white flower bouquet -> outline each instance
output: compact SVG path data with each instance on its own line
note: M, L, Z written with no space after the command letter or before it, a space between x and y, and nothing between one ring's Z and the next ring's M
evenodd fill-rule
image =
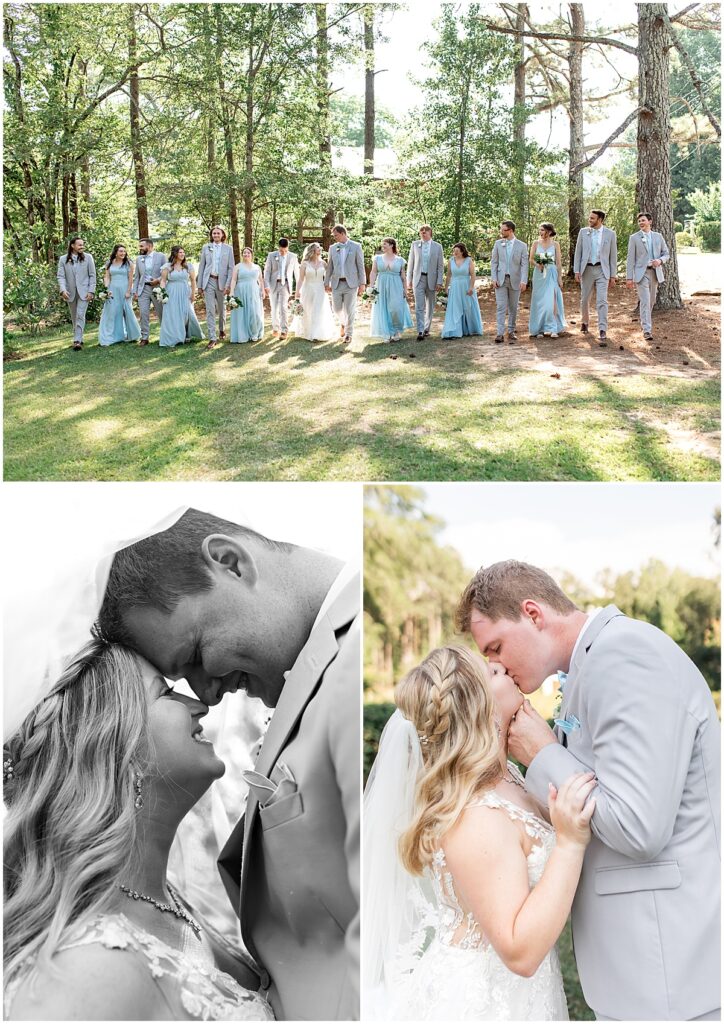
M98 298L103 302L105 302L112 298L112 292L108 289L103 289L98 292Z
M364 291L361 297L364 302L372 303L376 302L379 295L379 290L376 285L372 285Z
M538 266L542 268L544 278L547 274L547 267L555 264L555 257L549 253L541 252L535 252L534 261Z
M446 309L448 302L448 295L446 291L442 291L438 293L436 300L436 304L440 306L444 309Z
M160 286L155 286L152 290L152 294L158 299L160 300L162 304L166 304L169 300L169 296L166 288Z
M302 302L298 299L296 299L291 302L291 312L293 316L301 316L304 311Z
M231 296L227 296L225 302L227 309L232 310L244 307L244 303L241 299L233 295L229 295Z

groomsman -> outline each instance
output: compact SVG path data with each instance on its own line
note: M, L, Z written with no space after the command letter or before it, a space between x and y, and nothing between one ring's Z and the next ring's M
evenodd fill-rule
M136 263L132 288L132 296L136 296L140 315L141 337L139 341L139 346L145 346L149 344L150 325L150 307L152 303L160 324L163 314L163 305L158 297L153 294L153 288L160 285L161 269L167 260L165 254L155 251L153 241L148 238L141 238L139 242L139 253Z
M340 337L347 343L351 343L357 304L357 296L363 293L366 283L366 276L362 246L348 237L346 229L343 225L336 225L332 231L335 241L330 248L327 269L325 275L325 287L327 292L331 292L334 311L341 322Z
M210 230L210 241L203 246L200 258L197 275L198 296L204 295L209 339L207 349L213 348L217 343L216 318L217 312L219 319L219 332L221 340L225 338L225 298L230 292L230 284L235 265L232 246L226 243L226 231L219 224Z
M440 244L432 239L432 229L430 225L424 225L419 228L420 241L413 243L410 249L406 273L407 287L414 290L417 337L417 341L429 336L435 302L436 294L443 286L443 250Z
M83 239L79 236L75 236L70 239L67 253L60 257L57 270L57 279L61 296L68 304L74 332L73 349L80 350L83 346L83 335L88 302L92 299L96 289L96 271L92 255L85 252Z
M617 264L617 239L614 230L604 227L605 211L595 209L590 211L588 228L579 230L576 245L574 259L575 280L581 284L581 333L588 333L589 317L589 302L594 285L596 290L596 305L600 347L606 347L607 341L608 311L608 288L616 282Z
M511 220L505 220L499 225L500 238L495 242L491 258L491 275L495 289L496 311L496 332L495 343L500 344L504 342L506 311L508 318L508 339L510 345L517 341L516 322L520 293L526 290L528 277L528 246L516 238L515 231L515 223Z
M264 285L270 300L273 336L285 341L288 332L289 297L294 293L294 283L298 284L300 271L297 255L289 250L289 240L283 236L278 242L278 249L267 255L264 271Z
M663 265L669 260L670 255L662 234L651 229L652 217L648 212L641 212L638 216L639 231L631 235L629 239L626 271L627 287L633 288L635 283L638 292L640 321L645 341L653 341L651 316L656 300L658 285L664 281Z

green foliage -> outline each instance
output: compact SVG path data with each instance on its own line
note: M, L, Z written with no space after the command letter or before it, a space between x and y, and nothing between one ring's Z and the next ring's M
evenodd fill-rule
M363 767L365 784L378 750L379 740L384 726L395 710L395 704L391 702L381 702L377 703L365 703L363 711Z
M721 223L718 219L717 221L701 221L695 224L696 235L704 252L721 252Z
M675 233L676 244L678 249L695 246L695 238L687 231L680 230Z
M4 312L12 314L13 324L21 330L34 335L39 333L45 324L55 322L60 323L67 307L60 297L54 268L33 261L29 253L6 260L4 266L4 288L3 292Z

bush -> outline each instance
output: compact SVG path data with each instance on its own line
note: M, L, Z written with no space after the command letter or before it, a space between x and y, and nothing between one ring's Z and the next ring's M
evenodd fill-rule
M721 223L718 219L717 221L696 221L695 226L696 234L701 246L702 251L707 252L721 252Z
M675 236L677 248L679 249L687 247L693 247L695 244L695 240L689 232L682 230L677 230Z
M55 269L46 264L34 262L29 255L25 257L16 257L5 262L4 288L4 313L14 321L20 330L35 334L39 333L44 326L61 321L65 307L58 293Z
M684 229L684 224L678 221L674 221L674 231L677 232L682 232Z
M384 702L380 703L368 703L364 705L363 722L363 740L364 777L366 781L377 753L380 735L386 723L397 707L391 702Z

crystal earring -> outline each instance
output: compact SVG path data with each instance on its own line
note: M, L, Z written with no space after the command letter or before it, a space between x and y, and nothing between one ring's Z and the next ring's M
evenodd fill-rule
M134 789L136 794L134 802L135 807L139 808L143 807L142 785L144 776L140 770L134 771Z

